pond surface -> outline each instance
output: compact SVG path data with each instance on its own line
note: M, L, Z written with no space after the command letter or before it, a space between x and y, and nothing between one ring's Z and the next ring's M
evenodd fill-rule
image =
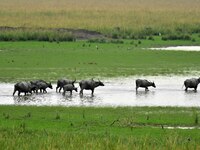
M200 51L200 46L175 46L171 47L166 47L154 48L150 48L148 49L155 50L169 50L184 51Z
M22 96L18 97L16 92L16 96L12 96L14 85L13 83L0 83L0 105L32 105L43 106L41 105L50 106L115 106L169 106L200 107L200 90L195 92L191 89L187 92L184 91L183 83L185 79L189 78L191 77L162 77L155 76L151 77L142 77L155 82L157 88L150 87L147 93L143 88L139 88L138 92L136 92L135 87L135 80L139 77L123 78L107 79L103 80L106 86L102 87L98 87L95 89L94 96L91 96L91 91L84 91L83 96L80 96L78 92L73 92L72 96L68 93L64 96L60 93L56 93L55 90L56 85L54 83L53 88L55 89L47 89L48 93L44 94L34 94L26 96ZM78 82L74 85L78 88Z

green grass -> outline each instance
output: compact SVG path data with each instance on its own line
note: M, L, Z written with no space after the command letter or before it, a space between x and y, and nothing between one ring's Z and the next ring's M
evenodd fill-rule
M199 40L198 38L196 42L187 41L189 42L179 41L176 42L172 41L162 41L160 38L155 41L146 40L142 40L140 45L136 39L133 43L132 40L125 40L124 44L104 43L88 43L87 41L67 42L54 43L46 42L0 42L0 81L14 81L36 79L41 78L55 81L59 78L63 77L76 78L78 79L87 78L127 76L138 75L155 75L178 74L187 74L193 71L199 71L200 69L199 62L200 52L189 52L167 51L152 51L141 49L143 47L149 47L165 45L173 45L177 44L192 45L198 44ZM98 49L95 47L98 46Z
M165 128L165 126L200 126L196 122L196 115L200 116L199 108L188 108L140 107L106 108L78 107L38 107L28 106L0 106L0 146L4 149L11 149L15 148L20 149L67 149L65 148L74 149L119 149L123 148L128 149L188 149L198 149L200 144L200 132L198 129L190 130L181 130L177 129L171 130ZM160 128L163 124L164 129Z

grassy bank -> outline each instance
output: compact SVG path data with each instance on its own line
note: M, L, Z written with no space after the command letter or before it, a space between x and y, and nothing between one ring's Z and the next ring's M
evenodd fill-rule
M160 38L155 41L146 40L136 41L126 41L122 44L110 43L88 43L87 41L51 43L49 42L1 42L0 47L0 81L17 81L35 79L41 78L55 81L59 78L64 77L75 78L79 79L88 78L127 76L134 75L155 75L178 74L187 74L193 71L199 71L200 69L199 62L200 52L189 52L167 51L153 51L141 49L143 47L159 46L164 45L185 44L189 45L194 43L190 41L187 42L183 41L162 41Z
M200 144L199 134L200 134L198 129L190 130L185 130L175 129L173 130L164 128L167 126L199 126L199 117L200 113L198 108L181 108L141 107L110 108L62 107L48 107L4 106L0 106L0 144L1 148L8 149L16 148L21 149L58 149L62 148L79 149L122 149L120 148L131 149L135 148L138 149L189 149L187 148L198 149Z
M84 29L93 30L98 31L107 35L115 36L116 34L120 34L121 36L130 37L133 35L158 34L159 33L163 34L174 33L199 33L200 22L199 18L200 10L200 2L195 0L188 1L186 0L171 0L167 1L163 0L144 0L140 1L134 0L128 0L124 1L116 0L104 0L100 1L96 0L67 0L69 1L62 0L58 1L48 0L33 0L35 1L27 0L2 0L0 7L0 26L18 27L45 28L61 28Z

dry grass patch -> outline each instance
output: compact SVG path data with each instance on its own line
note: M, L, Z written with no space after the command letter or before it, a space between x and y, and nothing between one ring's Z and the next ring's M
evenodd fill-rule
M69 1L61 0L57 1L51 0L6 0L2 0L0 7L0 26L10 26L17 27L15 26L36 27L58 28L62 27L69 28L82 28L96 30L100 31L105 32L112 30L116 27L118 27L123 31L141 32L146 28L152 28L152 30L156 30L158 32L165 32L177 30L197 30L200 25L200 19L199 21L200 13L200 1L196 0L175 0L177 1L169 0L170 1L162 0L144 0L140 1L134 0L127 0L123 1L117 0L101 0L103 1L95 0L67 0Z

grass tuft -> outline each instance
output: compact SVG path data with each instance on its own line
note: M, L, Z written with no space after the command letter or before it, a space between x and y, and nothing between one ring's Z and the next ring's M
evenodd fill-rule
M60 120L61 118L59 114L57 113L55 118L56 120Z

